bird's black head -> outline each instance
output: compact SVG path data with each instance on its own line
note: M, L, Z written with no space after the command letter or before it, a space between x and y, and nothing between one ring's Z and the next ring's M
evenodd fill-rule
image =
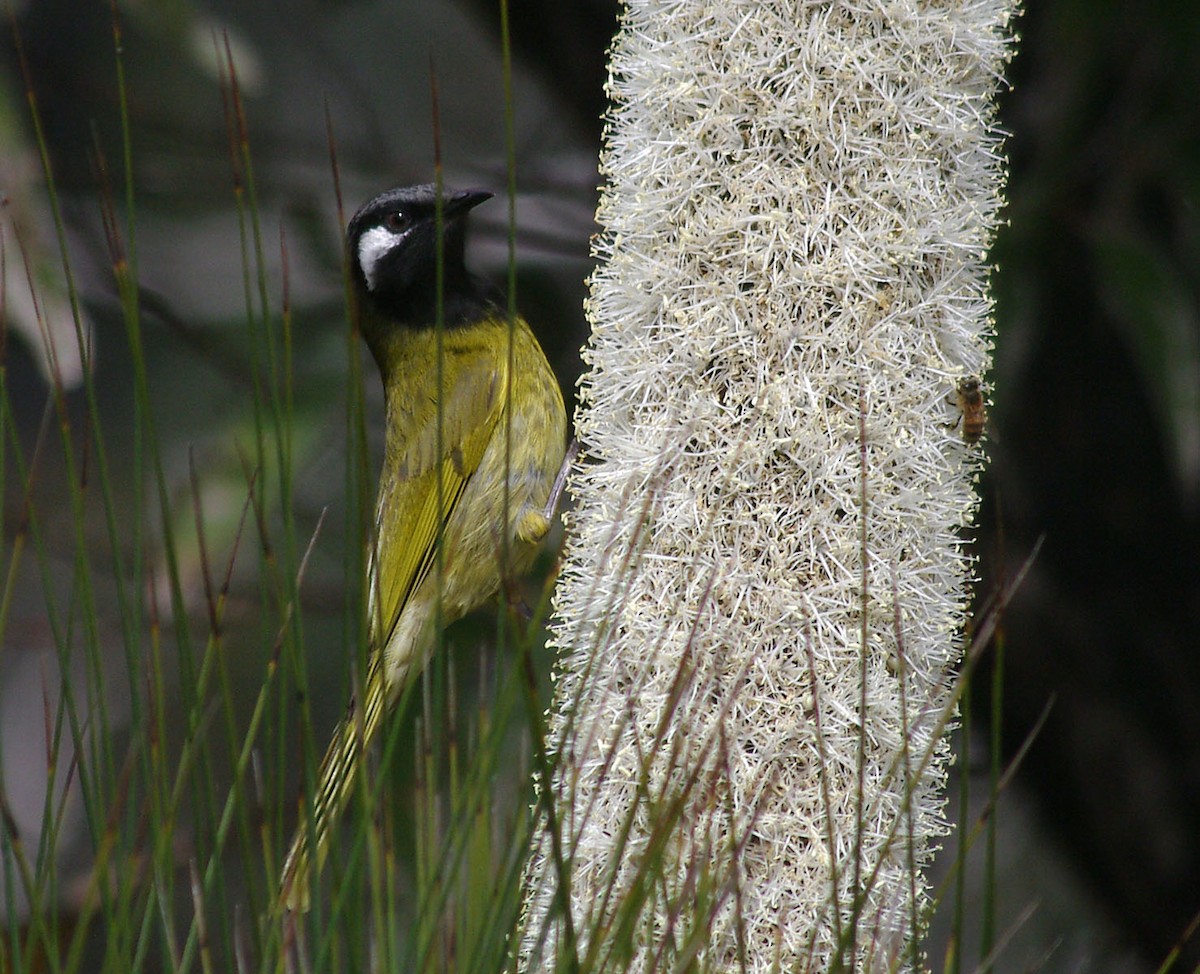
M436 186L430 184L388 190L363 205L350 220L347 232L347 245L354 279L361 299L367 301L375 312L388 321L415 327L433 324L435 315L438 250ZM475 206L492 197L492 193L475 190L456 191L443 187L441 213L445 323L451 324L485 299L484 291L466 272L463 256L467 213Z

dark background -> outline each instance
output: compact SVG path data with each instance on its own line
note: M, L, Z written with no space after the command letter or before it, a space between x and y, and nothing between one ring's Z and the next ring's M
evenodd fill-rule
M1128 0L1030 0L1001 110L1011 165L1006 221L995 246L996 352L979 543L982 597L1016 573L1041 538L1044 545L1005 615L1003 743L1011 756L1049 705L1048 717L1000 810L1000 928L1036 905L998 961L998 970L1153 971L1200 908L1200 531L1200 4ZM309 517L338 500L341 445L335 405L345 369L336 213L324 114L330 115L347 209L386 186L432 178L431 76L437 77L447 182L503 189L506 172L498 15L493 1L230 3L121 7L139 210L139 275L153 298L145 325L161 424L184 482L186 449L200 450L218 481L244 417L236 407L248 380L238 364L244 303L225 118L213 63L215 42L227 28L238 62L268 241L286 228L303 399L299 498ZM604 54L615 23L615 5L597 0L525 0L512 9L520 301L570 393L586 331L581 310L603 109ZM100 225L98 145L119 171L119 119L109 4L43 0L19 9L18 22L64 201L76 272L96 333L101 390L113 390L109 426L121 427L130 373ZM8 342L8 372L19 420L33 430L47 392L30 345ZM5 679L13 685L23 654L40 646L38 586L30 585L8 628ZM503 199L479 210L475 265L501 279L508 259ZM318 551L314 600L338 604L336 528L322 575ZM20 113L22 82L8 28L3 33L11 108ZM975 727L987 729L987 685L976 686ZM1200 964L1195 936L1177 970ZM930 944L935 967L946 948Z

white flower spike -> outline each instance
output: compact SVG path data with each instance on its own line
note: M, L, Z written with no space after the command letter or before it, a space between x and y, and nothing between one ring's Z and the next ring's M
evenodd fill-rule
M563 652L549 737L559 765L548 787L561 842L538 836L522 939L523 969L552 970L564 951L578 950L587 970L807 971L920 968L910 946L927 898L920 869L944 829L945 720L972 575L963 530L973 519L980 449L953 429L961 380L986 375L991 351L986 254L997 222L1003 167L991 100L1012 47L1013 4L997 0L786 0L629 0L611 56L611 100L589 315L593 326L577 424L584 456L570 483L577 500L557 599L554 639ZM570 922L559 905L563 877L569 878Z

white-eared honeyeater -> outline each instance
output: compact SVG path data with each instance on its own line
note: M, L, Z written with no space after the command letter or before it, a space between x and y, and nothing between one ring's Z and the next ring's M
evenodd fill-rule
M333 736L319 771L310 820L304 808L282 873L282 902L291 909L307 908L310 883L327 855L330 831L353 790L356 766L389 711L437 644L437 625L450 623L495 595L502 579L525 571L549 526L545 506L564 455L566 418L559 386L539 344L522 317L511 321L497 292L464 267L464 246L468 212L491 196L490 192L442 190L440 207L435 185L392 189L367 202L349 221L346 242L361 331L382 378L386 408L384 456L377 497L374 547L369 561L369 660L363 699L353 701Z

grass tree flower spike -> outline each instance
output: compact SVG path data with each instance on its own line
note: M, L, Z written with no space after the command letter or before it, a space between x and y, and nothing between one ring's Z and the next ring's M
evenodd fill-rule
M628 0L611 54L611 103L588 313L593 326L577 424L584 455L573 474L568 549L556 599L555 641L562 653L547 743L556 768L546 788L520 944L523 970L555 970L573 952L581 970L810 971L920 968L916 944L929 895L920 871L943 832L947 721L973 566L963 547L977 502L973 486L985 443L963 435L957 391L989 370L991 317L986 256L998 218L1003 168L992 100L1012 51L1014 4L1000 0L778 0Z

